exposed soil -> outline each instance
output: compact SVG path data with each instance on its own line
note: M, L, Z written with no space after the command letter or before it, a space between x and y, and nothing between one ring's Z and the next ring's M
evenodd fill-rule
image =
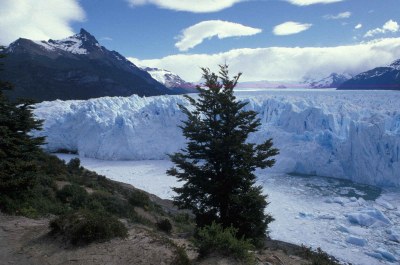
M203 265L213 264L224 265L241 263L233 259L216 255L197 261L197 253L189 241L185 239L167 235L140 225L131 226L129 230L129 237L125 239L114 239L108 242L91 244L87 246L73 247L54 237L50 236L48 227L49 219L42 219L36 220L18 216L9 216L0 213L0 264L37 265L56 265L72 264L77 265L106 264L110 265L137 264L149 265L176 264L176 246L170 243L169 239L177 245L183 246L194 264ZM278 244L279 241L271 241L264 250L256 254L258 264L273 264L298 265L307 263L307 261L297 256L289 254L298 246L284 243Z
M155 222L162 217L153 212L148 212L141 208L134 209L143 218L150 222L153 226L148 226L141 224L133 224L125 222L129 230L129 238L121 239L114 239L110 241L101 243L94 243L84 246L72 246L61 239L50 235L49 223L52 218L32 219L20 216L11 216L0 213L0 265L65 265L69 264L80 265L123 265L127 264L144 265L165 265L169 264L174 265L179 264L178 246L183 248L193 265L238 265L243 263L232 258L223 257L219 255L211 255L204 259L199 260L197 250L190 241L187 234L174 231L170 234L166 234L154 228ZM311 263L298 255L303 250L299 246L279 241L268 240L263 250L255 252L257 265L300 265ZM148 194L151 200L160 206L164 211L173 215L181 211L177 210L169 200L163 200L152 194ZM118 183L125 189L136 189L128 184ZM69 184L59 182L58 186Z

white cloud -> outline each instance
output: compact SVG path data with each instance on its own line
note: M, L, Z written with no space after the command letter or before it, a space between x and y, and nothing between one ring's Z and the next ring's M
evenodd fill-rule
M304 24L296 22L290 21L278 25L274 27L273 32L276 35L287 35L296 34L309 29L312 25L313 24Z
M328 4L338 2L345 1L343 0L286 0L294 5L305 6L316 4Z
M326 19L330 19L334 20L341 19L349 18L352 14L351 12L347 11L345 12L343 12L336 15L325 15L324 18Z
M246 0L127 0L130 4L132 6L151 4L155 5L161 8L179 11L184 11L198 13L216 12L230 7L237 3L245 1Z
M84 11L79 4L79 0L37 0L33 1L29 0L1 0L0 19L0 44L7 45L20 37L38 40L46 40L50 38L59 39L73 34L72 29L69 24L74 21L83 21L85 17Z
M293 80L299 80L305 76L320 78L326 77L332 72L357 74L375 67L385 65L390 63L394 60L400 58L400 38L387 38L353 45L333 47L306 47L302 48L296 47L291 48L275 47L252 49L238 49L216 54L179 54L169 56L159 59L140 60L136 59L132 61L141 65L166 69L178 74L184 79L188 81L198 81L201 76L201 72L200 67L208 67L214 71L218 71L217 66L226 62L230 67L232 73L243 72L242 81L268 80L272 81Z
M400 26L399 25L396 21L390 20L384 24L382 28L378 28L371 30L368 31L364 36L364 38L368 37L372 37L375 35L380 34L384 34L388 32L396 33L397 32L400 30Z
M100 40L108 41L112 41L113 39L110 37L106 37L108 36L104 37L101 37Z
M236 23L218 20L210 20L208 21L203 21L185 29L182 31L182 35L177 38L181 39L174 45L181 51L186 51L189 49L194 47L203 42L204 39L209 39L216 36L220 39L231 37L244 36L248 36L258 34L263 30L257 28L253 28Z
M355 28L356 29L358 29L362 28L363 25L360 23L356 25Z

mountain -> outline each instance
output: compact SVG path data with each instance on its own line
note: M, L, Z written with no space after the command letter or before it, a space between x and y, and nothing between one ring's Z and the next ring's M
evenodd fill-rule
M187 93L192 93L197 92L197 91L194 84L185 81L178 75L171 72L167 70L157 68L145 67L141 67L141 69L149 73L152 77L153 78L170 89L172 93L178 94Z
M308 86L306 87L315 88L337 88L343 83L351 78L352 76L348 74L341 74L333 73L328 76L319 80L311 79L306 79L306 80L302 82Z
M60 40L36 41L21 38L12 43L2 52L6 54L4 61L4 71L0 72L0 79L9 81L16 86L12 91L7 91L7 95L13 100L17 98L30 98L37 101L51 100L86 99L107 96L128 96L135 94L142 96L149 96L167 94L172 94L170 90L155 80L145 71L139 68L116 51L110 51L99 44L95 37L82 28L79 33L73 36Z
M368 71L359 74L355 76L351 79L343 83L338 89L343 90L400 90L400 58L388 66L386 67L378 67Z
M300 81L290 80L273 81L267 80L261 80L259 81L251 81L239 82L236 88L245 90L246 89L276 89L295 88L304 88L304 85L299 82Z

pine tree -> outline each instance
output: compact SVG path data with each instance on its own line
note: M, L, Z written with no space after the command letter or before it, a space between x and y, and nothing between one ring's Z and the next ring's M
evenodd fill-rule
M247 103L236 100L233 90L236 85L241 74L240 73L231 80L228 75L228 65L222 65L218 76L208 69L202 68L206 88L196 87L199 91L197 100L187 96L193 111L181 105L180 107L187 117L182 126L183 134L187 139L186 148L169 156L175 166L167 171L168 174L176 177L184 183L182 187L173 189L178 194L174 198L174 202L179 208L189 209L195 214L197 225L201 227L210 224L214 221L221 224L224 228L232 226L239 230L237 235L253 240L253 243L260 243L267 235L268 224L274 219L264 212L267 205L267 196L262 195L262 188L255 185L256 179L254 169L274 166L275 160L271 158L279 153L273 146L271 138L259 145L247 142L248 135L255 132L260 125L260 120L256 117L257 113L253 111L243 110Z
M33 137L28 133L32 130L40 130L42 125L41 121L35 120L32 113L32 108L29 102L11 103L2 92L12 88L12 84L0 80L0 195L14 196L34 186L36 181L37 167L36 159L43 153L39 146L44 143L44 138L40 137ZM4 54L0 54L0 58L4 58ZM0 46L0 52L3 49Z

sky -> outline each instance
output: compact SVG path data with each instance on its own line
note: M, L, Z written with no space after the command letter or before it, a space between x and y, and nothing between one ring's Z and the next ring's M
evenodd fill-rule
M178 74L187 81L198 81L201 76L200 67L208 67L212 70L217 70L218 64L228 63L232 72L243 72L242 81L268 80L272 81L299 80L307 77L319 79L333 72L355 74L375 67L389 64L400 57L400 0L394 0L34 0L0 0L0 44L7 45L20 37L38 40L61 39L79 32L80 28L84 28L97 38L102 45L111 50L115 50L132 60L136 64L167 69Z

